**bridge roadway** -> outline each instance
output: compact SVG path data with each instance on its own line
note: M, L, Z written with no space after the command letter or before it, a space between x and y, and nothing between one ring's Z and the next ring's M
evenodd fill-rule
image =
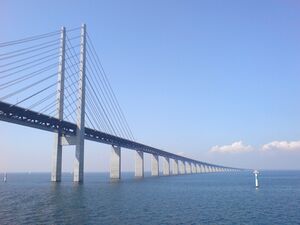
M69 137L76 136L76 124L43 114L34 111L0 101L0 120L8 122L38 129L57 133L60 131L64 136ZM160 156L184 162L216 168L231 170L241 170L236 168L217 165L204 162L192 159L178 155L149 146L133 141L129 140L105 133L100 131L85 127L85 134L84 136L86 140L94 141L114 146L122 147L142 152Z

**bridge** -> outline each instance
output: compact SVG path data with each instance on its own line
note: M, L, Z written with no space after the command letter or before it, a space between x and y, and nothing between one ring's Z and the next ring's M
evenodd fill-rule
M102 143L111 146L110 179L121 179L121 148L135 151L135 177L144 178L144 153L151 154L151 176L160 176L159 159L163 159L162 173L164 176L184 174L215 172L230 172L242 170L237 168L213 164L182 156L137 142L134 137L101 63L85 24L83 26L67 30L64 26L60 30L17 40L0 43L0 120L11 123L47 131L54 133L54 146L52 160L51 182L60 182L62 171L62 158L63 146L71 145L75 146L75 154L73 178L73 182L84 182L84 144L86 140Z

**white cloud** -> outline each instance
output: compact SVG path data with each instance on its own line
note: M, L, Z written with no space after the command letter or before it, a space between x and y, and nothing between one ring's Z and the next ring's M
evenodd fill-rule
M235 153L248 152L253 150L253 148L249 145L245 145L241 142L243 141L238 141L236 142L235 142L230 145L219 146L217 145L211 148L210 151L210 152L225 153Z
M262 150L265 151L273 150L290 151L300 151L300 141L290 141L292 142L284 141L275 141L271 142L262 146Z

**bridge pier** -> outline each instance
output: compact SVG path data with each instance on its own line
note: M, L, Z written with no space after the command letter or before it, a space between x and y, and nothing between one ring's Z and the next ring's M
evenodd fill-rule
M185 162L185 170L187 174L190 174L191 172L191 166L189 162Z
M55 133L55 141L54 148L52 156L52 164L51 181L54 182L59 182L61 181L62 165L62 151L61 138L61 134L57 133L56 135Z
M194 163L191 163L192 171L192 173L196 173L196 168Z
M135 177L142 178L144 177L144 156L142 151L136 151L135 164Z
M175 159L173 161L173 175L178 175L179 171L178 166L178 161L179 160Z
M208 165L204 165L204 169L206 173L207 173L211 172L209 170L209 166Z
M151 157L151 175L154 176L159 176L159 156L156 154L152 154Z
M117 146L112 146L111 156L110 173L110 178L113 179L120 179L121 177L121 148Z
M75 149L75 153L74 168L73 181L76 182L83 182L84 174L84 137L79 136L77 142Z
M199 165L200 173L204 173L203 165L201 164Z
M181 159L179 162L179 168L180 172L179 170L180 174L185 174L185 166L183 161Z
M163 175L165 176L169 176L170 174L170 159L168 157L164 157L163 166Z
M211 172L210 167L211 166L206 165L206 172L209 173Z
M199 164L196 164L196 171L197 173L201 173L201 169Z

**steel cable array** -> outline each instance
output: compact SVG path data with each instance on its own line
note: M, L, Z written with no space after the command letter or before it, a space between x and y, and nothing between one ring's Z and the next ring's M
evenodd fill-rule
M98 108L101 108L105 117L107 118L107 125L113 133L111 133L130 140L134 140L134 137L122 110L114 92L111 86L107 76L103 68L102 64L93 44L90 36L87 33L87 89L90 94L90 101L94 102Z
M57 117L58 97L57 92L57 88L60 83L59 79L57 78L61 44L62 40L60 30L48 33L34 36L4 43L0 43L0 101L6 102L14 106L20 106L53 117ZM134 137L106 74L90 37L87 34L86 55L86 109L85 114L87 127L130 140L134 140ZM64 98L63 119L70 122L76 123L77 113L80 65L79 54L80 56L80 36L74 32L79 32L80 28L75 28L66 31L65 48L65 61Z
M57 94L57 86L59 82L57 78L61 39L60 36L60 30L48 33L34 36L4 43L0 43L0 101L11 103L11 106L19 106L26 108L51 116L56 116ZM74 36L73 31L77 31L81 28L75 28L68 31L67 34L70 40L79 40L79 36ZM77 88L77 83L71 82L65 87L67 90L71 86ZM69 65L64 68L68 71L77 65ZM69 81L70 77L66 76L64 81ZM70 111L68 104L65 111ZM72 60L67 57L64 59L67 61ZM76 74L69 74L76 76Z

